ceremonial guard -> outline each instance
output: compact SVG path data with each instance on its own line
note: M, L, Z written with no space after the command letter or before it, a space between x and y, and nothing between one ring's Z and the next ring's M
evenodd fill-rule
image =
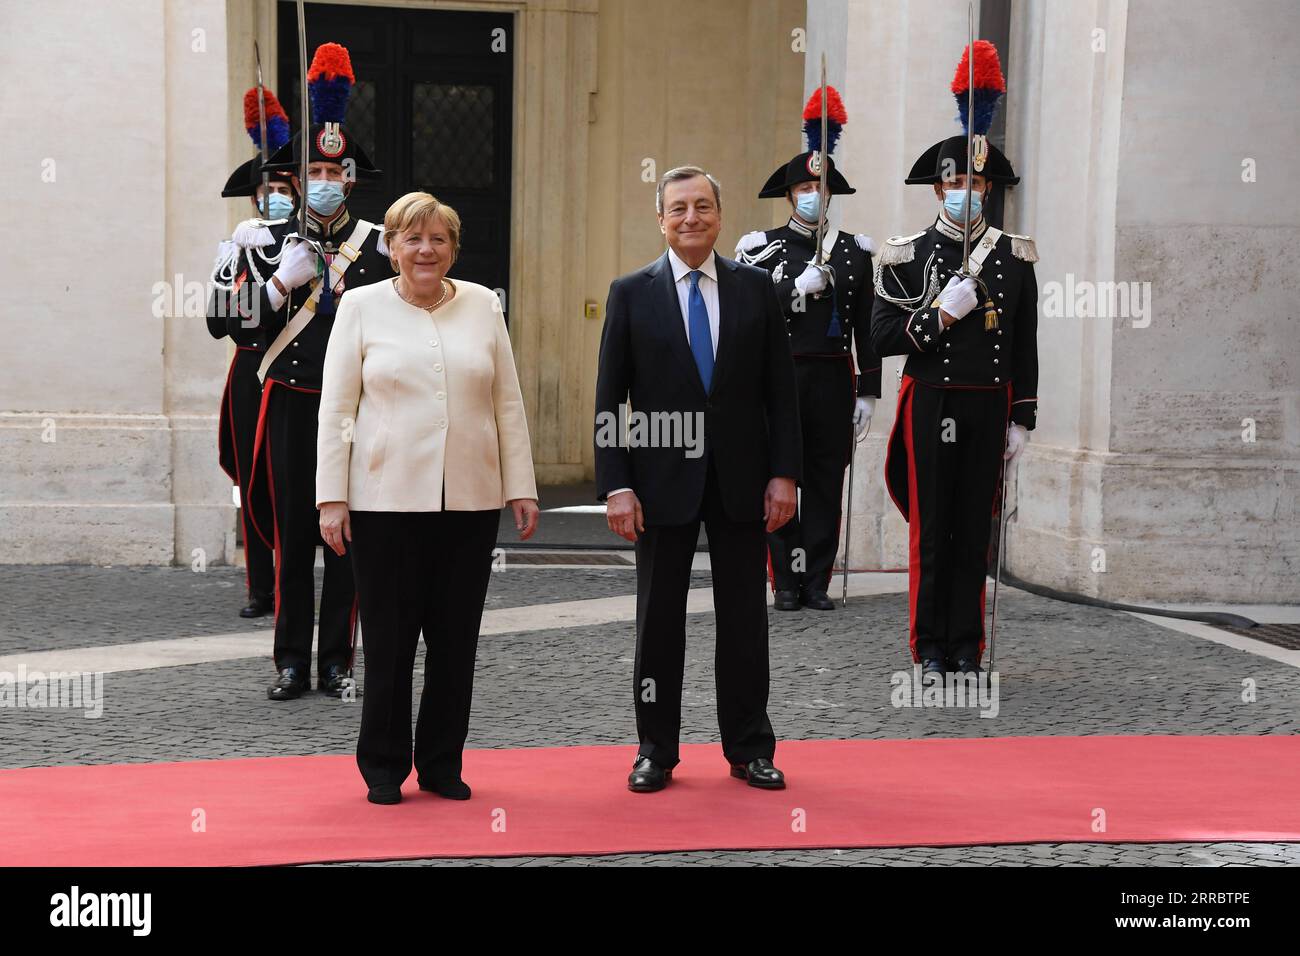
M314 616L314 561L321 540L315 498L316 452L322 366L338 300L347 289L392 278L394 274L378 226L351 216L344 202L357 177L376 177L379 172L343 124L354 77L346 48L329 42L318 48L305 79L311 103L311 126L271 157L269 167L290 173L296 189L306 176L306 204L285 245L278 268L254 294L239 300L240 314L230 318L231 335L241 342L262 337L268 344L259 369L263 392L255 449L253 485L264 482L271 492L272 522L257 521L257 529L274 548L277 574L274 660L278 675L267 694L273 701L292 700L311 687L310 667ZM354 648L356 601L350 559L325 547L317 658L318 689L339 697L350 682Z
M991 183L1013 185L1019 181L1008 159L986 138L997 103L1005 88L996 50L988 41L976 41L973 65L964 53L953 83L964 133L936 143L917 160L905 182L931 185L941 208L934 223L922 232L888 239L877 258L871 335L878 354L906 356L886 465L886 483L893 500L909 524L910 647L927 681L949 672L978 674L985 647L984 611L991 525L1007 463L1018 455L1035 423L1038 381L1036 251L1032 239L993 228L981 215Z
M823 96L821 88L810 97L803 115L808 148L772 173L758 197L783 198L792 206L789 222L775 229L744 235L737 248L738 260L770 271L783 311L794 359L803 442L803 475L797 516L768 536L770 569L776 609L792 611L804 606L825 611L835 608L827 593L838 545L844 475L857 437L868 427L880 389L881 367L868 335L873 297L872 277L874 244L868 236L827 228L829 197L855 193L830 157L847 117L839 93L825 86L826 132L823 150ZM852 346L857 345L856 375Z
M221 242L212 277L213 291L207 314L208 330L216 340L229 335L228 318L235 313L231 297L247 284L250 290L260 289L279 265L284 236L296 206L296 196L289 173L263 171L263 158L284 146L289 138L288 118L273 91L253 86L244 96L245 127L260 153L239 166L229 178L221 194L225 198L248 197L257 215L240 223L229 240ZM265 339L255 331L236 346L222 394L219 424L219 464L238 488L249 604L239 611L241 618L257 618L273 612L275 583L272 548L253 529L249 513L256 507L269 516L269 497L263 484L256 502L250 494L252 461L262 389L257 371L265 351Z

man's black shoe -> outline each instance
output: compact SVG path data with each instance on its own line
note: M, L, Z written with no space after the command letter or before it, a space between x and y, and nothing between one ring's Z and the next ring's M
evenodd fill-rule
M240 610L239 616L246 619L257 618L273 613L274 607L274 603L272 599L268 598L252 598L249 604Z
M941 683L944 681L947 668L945 661L941 659L931 658L922 660L922 679L923 683L927 683L937 681Z
M369 788L367 800L372 803L386 805L399 804L402 798L399 786L391 784L381 784Z
M801 602L804 606L818 610L831 610L835 608L834 602L825 591L808 589L803 589L800 596Z
M798 592L791 590L777 590L774 596L774 606L776 610L787 611L795 611L799 610L801 606Z
M468 800L471 796L471 788L458 777L454 777L430 783L419 782L419 790L435 793L445 798L455 800Z
M982 669L976 660L964 658L959 658L952 669L959 674L971 674L978 675L982 673Z
M739 779L745 779L750 786L763 789L783 789L785 785L784 775L774 765L772 760L768 758L757 758L747 764L736 764L731 766L731 775Z
M630 791L642 793L654 792L664 789L672 775L672 771L660 766L644 755L639 755L628 778L628 787Z
M328 667L318 680L318 690L330 696L337 697L342 697L344 692L352 683L352 679L347 668L342 665L335 664Z
M279 675L275 682L268 688L267 695L270 700L277 701L287 701L297 699L306 691L310 689L310 680L302 675L299 669L295 667L285 667L279 671Z

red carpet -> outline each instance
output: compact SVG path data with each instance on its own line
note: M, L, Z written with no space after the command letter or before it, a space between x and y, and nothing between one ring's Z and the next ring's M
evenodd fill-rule
M442 856L560 855L726 848L751 849L1047 842L1300 841L1300 737L1160 737L1004 738L977 740L793 741L779 743L777 760L792 782L784 792L759 792L729 777L717 745L687 746L668 791L650 795L630 794L623 785L635 751L629 746L470 751L464 775L475 791L472 801L457 803L419 792L410 779L398 807L371 806L351 755L0 770L0 865L243 865ZM1093 831L1097 811L1104 811L1105 832ZM203 811L206 830L194 832L197 810Z

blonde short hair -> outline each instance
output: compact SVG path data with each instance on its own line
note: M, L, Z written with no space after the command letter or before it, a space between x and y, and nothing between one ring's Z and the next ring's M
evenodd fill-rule
M456 211L427 192L415 191L401 196L386 211L383 224L383 237L385 245L391 250L396 236L404 231L422 226L431 218L438 218L447 228L453 251L453 260L458 257L460 246L461 220Z

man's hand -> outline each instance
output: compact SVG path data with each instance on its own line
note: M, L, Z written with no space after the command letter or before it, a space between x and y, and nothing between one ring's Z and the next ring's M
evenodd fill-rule
M1018 424L1012 424L1008 427L1006 448L1004 454L1004 459L1009 463L1014 463L1022 452L1028 440L1028 432L1026 428Z
M286 290L291 291L311 281L316 276L317 262L317 255L311 246L303 242L290 240L286 245L279 266L273 275Z
M520 541L528 540L536 530L539 518L539 507L536 499L520 498L522 499L512 499L508 503L512 508Z
M967 315L978 303L977 285L973 278L961 278L954 274L949 280L943 291L939 294L938 301L944 326L948 327Z
M821 293L827 286L828 282L825 270L817 265L809 264L806 268L795 280L795 287L798 292L805 295Z
M875 398L870 396L856 398L853 420L855 438L859 438L868 429L874 413Z
M768 483L764 496L765 506L766 532L771 533L783 526L793 517L797 501L795 480L788 478L774 477Z
M324 502L320 507L320 534L326 545L341 557L346 551L345 541L350 543L352 539L350 529L350 516L347 503L341 502Z
M626 490L609 496L607 500L607 524L611 531L628 540L635 542L639 533L645 530L641 505L634 491Z

